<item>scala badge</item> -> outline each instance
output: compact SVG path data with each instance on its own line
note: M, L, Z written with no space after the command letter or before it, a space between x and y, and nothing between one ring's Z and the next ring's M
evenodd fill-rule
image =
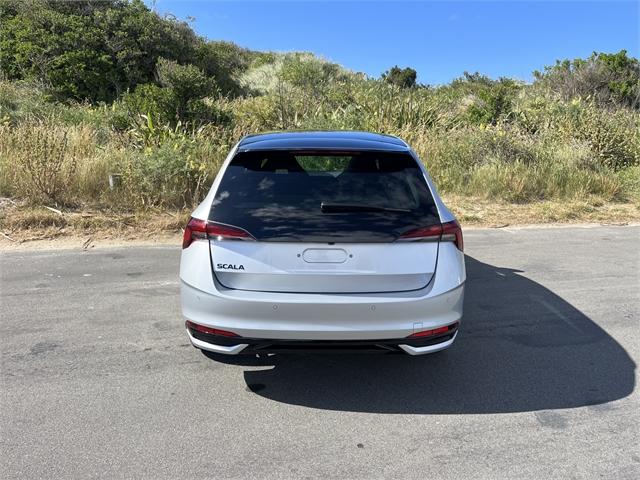
M218 263L217 265L217 269L221 269L240 270L245 270L244 266L242 264L238 265L232 264L226 264Z

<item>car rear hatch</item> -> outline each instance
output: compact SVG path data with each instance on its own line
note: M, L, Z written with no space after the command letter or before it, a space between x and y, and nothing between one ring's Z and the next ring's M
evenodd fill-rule
M441 229L437 210L422 171L409 153L372 152L252 151L237 154L225 171L213 202L209 219L209 235L213 272L220 284L228 288L259 291L313 293L354 293L399 292L419 289L428 285L435 271Z

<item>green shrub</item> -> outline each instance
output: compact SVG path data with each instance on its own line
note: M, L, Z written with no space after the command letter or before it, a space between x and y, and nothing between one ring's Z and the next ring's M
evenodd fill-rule
M246 49L240 47L231 42L219 41L211 41L207 42L202 42L197 49L195 62L204 72L208 76L214 78L222 93L234 97L244 93L243 89L238 81L238 77L247 70L252 60L253 53Z
M616 170L629 166L640 165L640 115L622 110L612 111L606 111L589 106L580 108L580 101L574 101L575 109L562 127L566 136L570 136L588 144L602 165Z
M162 123L176 122L177 108L177 101L171 89L167 88L163 88L154 84L143 84L137 86L133 92L128 93L123 96L122 102L130 117L134 117L140 114L146 115L152 118L157 122Z
M628 56L626 49L613 54L595 52L587 59L581 59L557 61L555 65L546 67L544 72L534 72L538 86L560 95L563 99L568 100L578 97L591 99L602 105L622 105L640 109L640 62L635 58Z
M141 1L59 2L5 0L0 11L0 67L8 79L37 80L48 86L57 97L64 100L112 101L122 93L142 83L154 82L156 63L160 57L183 63L197 60L196 52L205 41L196 35L186 23L169 16L162 18ZM203 61L211 60L206 56Z
M33 82L0 80L0 195L22 198L34 204L114 206L119 209L191 207L200 201L230 148L245 134L282 129L324 129L367 130L401 136L420 154L442 192L454 196L521 203L542 201L557 205L568 199L586 205L605 202L640 202L640 112L621 103L577 96L566 98L550 90L543 79L528 86L509 79L494 80L479 74L467 74L446 86L405 88L357 74L309 54L260 54L222 45L185 60L158 60L158 81L139 82L115 102L57 102L43 86ZM239 75L244 95L218 95L215 67L227 61L234 75ZM108 175L114 173L124 175L121 189L109 190ZM201 65L204 58L217 59L211 68Z
M212 179L225 156L228 146L224 143L216 143L215 139L219 131L213 127L202 127L196 130L190 129L179 124L173 128L168 125L156 126L147 118L129 133L136 140L137 148L128 150L119 157L119 169L124 177L124 188L131 204L147 207L155 206L192 207L200 201L208 184Z
M219 90L214 79L206 75L202 70L191 64L183 65L179 64L175 61L159 58L157 64L157 73L159 81L162 86L170 88L178 108L178 112L185 107L188 101L195 98L201 98L209 96L217 96Z
M411 88L416 86L417 73L415 69L407 67L408 68L401 68L396 65L382 74L383 81L401 88Z
M441 192L518 202L552 199L578 199L595 195L608 200L626 200L628 196L623 184L617 176L607 169L590 161L593 154L588 146L577 144L565 144L550 136L531 137L497 127L480 130L465 129L445 132L428 136L419 136L412 143L423 159ZM585 168L584 164L590 164L591 168Z

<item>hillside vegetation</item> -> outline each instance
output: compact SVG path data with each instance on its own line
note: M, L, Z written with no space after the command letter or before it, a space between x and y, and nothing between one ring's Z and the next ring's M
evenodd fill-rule
M491 79L478 73L466 73L446 86L416 85L415 70L392 67L379 78L370 78L307 53L252 52L228 42L210 42L196 35L187 23L155 13L139 1L2 1L0 5L0 195L30 209L30 221L13 209L2 220L5 231L38 224L59 226L62 220L53 213L35 208L43 205L66 211L88 210L147 219L160 211L183 212L201 200L229 149L245 134L284 129L335 129L366 130L397 135L409 142L423 159L441 191L465 221L491 222L492 205L508 205L512 210L538 208L534 221L582 219L602 207L625 207L616 217L640 218L640 63L623 51L616 53L595 53L587 59L560 61L535 73L531 85L509 78ZM109 175L120 174L119 185L109 188Z

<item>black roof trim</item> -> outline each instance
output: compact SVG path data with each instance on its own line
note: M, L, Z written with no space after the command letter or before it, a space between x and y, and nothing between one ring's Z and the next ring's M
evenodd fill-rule
M243 138L239 143L238 150L243 151L259 150L310 149L328 150L332 149L357 150L398 151L408 151L409 147L404 141L394 136L360 131L291 131L287 132L276 132L251 135Z

